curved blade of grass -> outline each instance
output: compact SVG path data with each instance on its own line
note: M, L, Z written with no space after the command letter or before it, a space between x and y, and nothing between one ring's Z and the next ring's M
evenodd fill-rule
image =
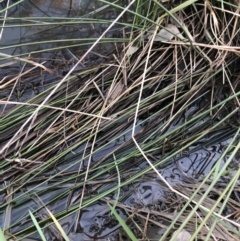
M113 209L114 211L116 207L119 200L120 194L121 181L120 174L117 161L115 155L113 154L114 161L115 163L116 169L118 176L118 188L115 202L114 203Z
M35 226L38 231L38 232L41 237L42 241L47 241L43 233L41 228L38 223L36 219L30 210L29 209L29 213L32 220Z
M52 213L47 207L46 209L50 216L53 220L56 226L60 232L62 236L66 241L70 241L70 240L67 236L65 232L61 226L60 224Z
M124 230L129 237L132 241L136 241L138 240L133 233L126 224L124 220L120 217L113 207L109 204L108 204L111 210L111 211L114 215Z

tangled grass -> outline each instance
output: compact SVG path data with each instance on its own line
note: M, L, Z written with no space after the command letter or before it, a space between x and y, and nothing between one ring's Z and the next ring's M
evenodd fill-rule
M25 239L37 232L37 226L43 240L47 230L51 229L55 222L58 235L66 240L71 232L77 233L83 209L99 202L113 206L113 212L118 208L123 209L127 215L124 223L115 211L116 217L125 231L119 234L123 239L152 240L147 232L155 227L165 230L160 240L174 240L183 229L189 231L192 240L239 240L239 159L240 103L239 46L240 6L238 1L225 2L221 0L203 1L167 2L153 1L133 1L125 8L115 3L101 2L120 11L119 15L82 55L77 56L73 67L61 76L54 71L58 59L53 57L45 62L39 63L35 53L33 60L22 56L2 56L25 62L25 69L4 80L0 88L9 91L9 96L0 101L3 106L0 120L1 188L1 202L0 213L3 217L3 229L6 237L18 240ZM221 152L220 156L206 175L197 178L199 173L192 177L184 174L184 180L174 185L165 178L161 171L173 163L179 167L178 158L191 155L193 145L196 150L228 139L230 140ZM124 188L148 180L156 180L168 190L164 198L164 204L152 203L152 208L144 205L133 208L125 203L126 197L121 194ZM44 75L51 76L51 85L26 102L13 99L13 92L21 81L37 78L40 72ZM110 41L116 41L116 51L105 53L100 53L101 63L94 62L80 70L77 69L96 48L100 42L106 44ZM181 32L184 39L173 33L173 38L167 41L158 41L159 31L164 28L168 33L168 24L174 25ZM104 38L110 29L117 25L121 25L122 39L112 39ZM61 221L74 215L75 219L70 229L62 231ZM62 200L67 203L56 210L52 207ZM132 23L122 22L126 14L131 15ZM71 20L74 25L82 23ZM54 217L60 222L60 227Z

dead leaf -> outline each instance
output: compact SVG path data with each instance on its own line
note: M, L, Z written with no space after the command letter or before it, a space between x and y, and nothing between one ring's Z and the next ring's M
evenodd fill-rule
M136 52L139 48L138 47L130 46L127 51L126 54L126 56L130 56Z
M118 81L120 82L116 83L114 87L112 88L114 89L109 89L108 91L107 98L107 102L110 103L114 100L123 92L124 88L124 83L123 85L122 81Z
M184 228L177 236L174 240L175 241L189 241L191 239L191 235L188 231L187 232ZM177 231L176 231L172 234L174 235Z
M172 40L174 36L176 36L180 39L185 39L176 26L172 24L168 24L165 28L166 29L161 29L156 35L154 41L167 42L171 41ZM147 33L151 33L151 35L147 38L150 38L154 33L154 31L152 30Z

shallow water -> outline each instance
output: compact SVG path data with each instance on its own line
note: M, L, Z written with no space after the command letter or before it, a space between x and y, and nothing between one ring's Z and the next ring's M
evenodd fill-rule
M119 215L125 220L128 216L126 210L130 208L140 210L149 208L157 211L164 210L168 208L166 201L172 194L163 182L161 178L154 173L152 176L146 175L130 184L124 185L120 190L118 195L118 190L111 192L108 191L117 185L116 180L110 181L98 187L94 185L107 179L111 179L111 173L98 176L98 178L93 180L93 185L89 184L84 188L89 190L93 198L95 193L99 193L108 192L102 200L83 208L79 217L77 212L67 217L60 220L60 222L67 234L71 236L74 240L96 239L103 240L107 237L112 238L111 240L115 240L118 235L119 224L111 214L107 202L118 197L120 206L116 208ZM169 161L172 163L163 168L158 168L159 172L171 186L182 185L187 181L195 182L205 177L219 158L224 150L231 140L231 137L217 143L213 143L208 145L206 139L200 140L196 145L189 148L189 153L185 156L181 156ZM73 184L69 184L55 185L60 180L58 175L57 178L36 187L35 184L31 185L25 186L24 190L31 190L32 195L36 192L43 203L49 203L48 208L54 213L58 213L69 207L78 206L82 191L82 188L77 188L75 192L70 191ZM66 162L59 162L59 166L51 172L47 172L41 176L45 177L55 175L62 170L65 177L68 172L79 170L79 165L82 168L87 165L88 159L80 164L78 161L86 146L81 146L66 156ZM38 198L33 197L28 200L27 196L25 200L15 204L11 213L11 220L19 220L28 215L28 209L32 210L36 210L39 204ZM106 153L113 152L117 145L113 146L106 145L99 153L98 159L94 158L97 163ZM132 167L128 171L133 174L138 172L148 165L146 161L142 160L138 165ZM15 233L30 225L31 221L25 221L10 230ZM53 228L49 227L45 229L45 235L50 240L57 235ZM35 215L40 220L47 215L42 209L34 213ZM209 142L222 133L217 133L207 138ZM3 221L7 212L2 212L0 226L3 227ZM222 159L222 165L225 163L227 156ZM232 163L238 163L237 159L233 159ZM19 192L14 195L20 195L24 192ZM68 194L61 198L60 196L65 193ZM121 179L124 181L124 174ZM57 201L53 201L56 196ZM125 211L121 206L125 206ZM32 235L33 238L38 236ZM86 190L85 195L87 196Z

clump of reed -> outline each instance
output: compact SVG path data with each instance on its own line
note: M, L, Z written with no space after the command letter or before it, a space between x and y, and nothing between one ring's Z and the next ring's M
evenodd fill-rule
M165 230L161 240L168 238L172 240L184 229L191 233L191 239L206 240L235 240L239 238L238 228L239 208L238 196L239 168L230 165L235 157L239 159L240 106L239 101L240 90L239 71L239 31L240 19L237 1L226 2L220 1L180 1L162 3L154 1L131 2L126 8L113 3L101 2L118 9L119 15L99 38L95 39L86 52L78 56L71 68L61 76L53 71L56 65L56 58L49 59L46 64L18 56L10 56L17 61L23 61L27 66L35 65L29 72L18 73L3 84L5 89L10 89L10 96L0 103L14 106L1 112L0 129L1 141L0 145L2 194L1 212L4 216L4 229L6 237L21 239L29 237L38 230L44 240L44 231L55 223L60 236L67 240L69 232L63 231L57 220L61 221L74 214L76 218L72 231L77 232L82 210L98 202L108 203L124 231L120 234L134 240L149 240L147 230L154 226ZM184 183L179 183L175 186L170 184L161 173L161 170L189 153L192 146L211 135L216 137L205 142L205 146L231 138L230 142L224 149L221 156L209 173L200 180L186 176ZM154 203L152 207L144 206L134 209L124 204L121 192L125 187L157 178L168 191L165 200L164 208ZM25 102L11 100L11 90L16 87L20 77L22 81L39 76L40 70L52 76L52 85ZM100 54L101 63L94 61L80 70L76 70L90 54L94 52L99 43L106 45L109 40L105 37L112 26L121 25L122 38L110 39L117 43L114 51ZM159 34L162 28L169 33L169 26L176 26L183 38L174 30L171 39L162 40ZM55 212L47 209L63 199L67 204ZM123 221L114 210L118 207L124 209L129 218ZM15 209L22 214L15 220L11 219ZM229 177L230 172L231 176L228 183L221 183L222 177ZM132 19L132 23L122 21L126 15ZM228 159L222 167L221 163L223 158ZM30 212L26 209L29 203ZM73 21L72 24L81 24ZM141 166L144 161L147 165Z

